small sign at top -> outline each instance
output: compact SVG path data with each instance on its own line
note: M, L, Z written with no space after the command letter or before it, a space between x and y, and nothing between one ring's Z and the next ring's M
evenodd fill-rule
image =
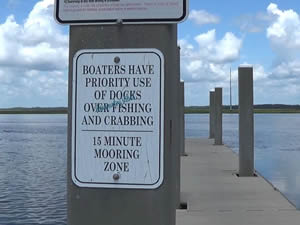
M152 24L159 23L178 23L184 21L188 15L188 0L55 0L55 18L58 23L74 25L95 24L114 24L118 23L131 24L141 24L148 23Z

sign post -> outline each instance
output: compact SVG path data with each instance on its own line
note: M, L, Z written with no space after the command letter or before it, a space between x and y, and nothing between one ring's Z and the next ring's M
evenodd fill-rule
M176 191L174 178L178 175L174 169L174 142L175 137L174 126L175 117L173 110L176 106L175 94L172 90L176 91L177 83L176 74L177 68L173 66L176 62L177 44L177 25L128 25L124 26L107 25L103 26L70 26L69 89L68 146L68 225L88 225L113 225L117 224L132 225L164 225L168 224L175 225L175 201ZM141 97L135 96L130 101L125 94L125 104L135 103L142 104L153 103L151 113L132 113L127 116L153 116L153 126L147 125L147 120L140 127L136 125L131 128L119 124L111 126L112 115L124 117L126 113L113 112L112 104L103 108L99 105L99 113L84 112L85 103L113 104L107 94L102 101L100 94L106 90L120 91L125 87L92 87L93 80L95 86L99 80L94 78L110 78L151 78L151 84L160 84L165 87L141 87L134 89L128 80L128 90L141 90ZM112 146L112 153L95 151L94 140L97 145L98 137L101 137L101 145L95 147L102 150L102 138L113 137L131 137L134 146ZM111 74L101 75L95 75L92 67L86 70L86 65L116 65L115 60L117 56L120 60L119 65L127 65L126 73L122 75ZM148 70L146 75L129 74L128 65L154 65L153 71ZM124 171L116 171L114 165L110 165L113 171L103 171L105 160L99 158L100 154L105 157L112 157L109 162L126 163L119 166ZM100 131L105 129L120 130L124 129L154 131L146 134L124 132L116 133ZM114 154L118 155L117 150L131 150L132 160L128 153L128 159L124 160L114 159ZM82 184L75 183L71 172L76 168L80 174L79 179L84 182L92 178L90 186ZM75 159L72 160L73 145L76 141L80 142L76 149L79 156L78 165L74 165ZM97 118L109 116L108 125L104 124L97 125ZM151 174L153 182L163 172L156 185L151 182L148 165L153 166ZM75 138L71 134L74 129L81 130L83 136ZM145 173L145 180L141 180L141 174L137 173L136 178L134 172L138 167ZM143 166L140 165L146 156L146 150L152 159ZM164 71L164 83L157 70L160 66ZM159 109L161 104L157 102L161 96L165 105ZM80 92L76 99L73 95L76 88ZM95 101L95 90L100 90L97 97L100 101ZM163 121L160 121L159 111L163 112ZM112 56L104 57L108 51L112 51ZM136 50L147 50L146 55ZM161 150L157 148L158 143L162 143ZM158 141L159 136L163 137L163 142ZM152 92L153 99L149 98L149 92ZM115 49L124 51L116 54ZM159 163L158 157L162 157L163 161ZM134 187L139 183L143 188ZM157 133L161 126L161 134ZM84 131L89 129L98 131ZM89 55L88 50L94 53ZM74 109L80 114L75 114ZM134 51L128 53L128 49ZM74 59L78 59L77 65ZM76 79L76 67L78 70ZM161 171L158 165L162 165ZM160 62L159 58L165 59ZM127 86L126 80L123 85ZM138 138L133 140L133 136Z
M175 225L175 214L179 199L179 163L178 133L177 93L178 83L178 68L174 65L178 64L177 52L177 23L187 18L188 0L116 0L112 1L92 0L55 0L55 18L59 23L70 24L69 65L69 85L68 98L69 102L68 127L68 185L68 225L114 225L118 224L131 225Z

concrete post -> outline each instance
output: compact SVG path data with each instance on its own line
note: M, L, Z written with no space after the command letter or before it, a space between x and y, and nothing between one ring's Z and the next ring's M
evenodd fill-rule
M222 139L222 107L223 109L222 100L222 88L215 88L215 124L215 145L221 145L223 144Z
M215 93L214 91L210 91L210 99L209 114L210 112L209 117L209 138L212 139L215 137L214 130L215 132L215 101L214 103L215 99Z
M254 135L253 102L253 67L240 67L238 70L239 99L239 176L254 176Z
M181 144L180 146L181 138L181 130L180 132L181 127L180 120L179 121L180 115L179 105L180 103L179 101L180 97L180 93L178 90L180 87L180 49L181 48L177 47L176 68L177 69L176 74L176 85L169 91L172 91L174 104L172 105L176 108L173 108L172 129L172 135L173 133L172 140L172 150L174 150L174 159L172 160L174 164L174 172L175 198L175 207L178 208L180 207L180 182L181 158L180 159L181 153Z
M175 67L177 50L177 25L128 25L124 26L108 25L103 26L70 26L69 70L69 88L68 141L68 182L67 186L68 212L68 225L114 225L118 224L127 225L175 225L175 192L174 177L176 176L172 162L174 158L172 135L172 121L174 117L174 112L175 104L173 95L177 85L175 77L176 71ZM74 56L77 51L83 49L108 49L111 48L155 48L160 50L164 54L165 62L164 127L164 180L162 185L157 189L150 190L134 189L115 189L93 188L80 188L72 182L71 173L71 149L72 141L71 137L72 125L72 79L73 69L72 65Z
M179 90L180 96L180 103L179 107L180 115L180 142L181 156L186 156L185 149L185 123L184 106L184 82L180 82L180 86Z

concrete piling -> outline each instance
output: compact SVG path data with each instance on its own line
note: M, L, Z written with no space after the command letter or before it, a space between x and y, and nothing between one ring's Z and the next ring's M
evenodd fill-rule
M214 91L210 91L210 97L209 101L210 99L209 112L209 138L211 139L215 137L215 133L214 135L215 129L215 101L214 103L215 99L215 93Z
M238 70L238 77L239 99L239 176L254 176L254 133L253 98L253 67L240 67Z
M180 114L180 142L181 156L185 156L186 155L185 150L185 124L184 107L184 82L181 81L180 83L180 87L179 91L180 95L180 104L179 108Z
M215 145L221 145L223 144L222 137L222 107L223 109L222 100L222 88L215 88L215 99L214 97L215 105L215 134Z
M179 85L173 75L177 72L174 66L177 61L176 57L177 45L177 25L146 25L148 26L134 25L119 26L111 25L104 26L70 26L69 70L69 112L71 112L72 106L72 90L73 70L73 58L77 51L83 49L139 48L154 48L160 50L164 56L165 62L164 103L164 125L163 146L164 150L163 163L163 183L159 188L150 190L140 189L86 188L82 188L77 186L73 183L71 175L72 165L72 157L71 153L72 145L72 139L71 134L73 126L72 123L72 113L69 113L68 120L68 182L67 186L68 212L68 225L83 225L81 224L96 225L102 224L109 225L121 224L128 225L140 224L147 225L175 225L175 177L180 175L177 174L172 160L175 160L174 139L172 124L175 118L174 110L176 110L176 103L174 99L174 92Z
M180 160L181 152L181 123L180 119L181 113L180 108L181 110L181 101L180 103L181 93L177 90L181 88L180 87L180 49L181 48L177 47L176 68L176 78L173 80L176 81L176 85L173 86L172 90L172 94L174 99L174 103L176 103L172 105L174 106L172 115L174 116L172 120L173 121L172 126L172 133L173 137L170 138L173 140L172 143L171 149L175 152L174 156L174 160L172 160L175 164L174 174L175 198L176 199L175 203L175 207L178 208L180 207L180 176L177 175L180 174L181 166L181 158Z

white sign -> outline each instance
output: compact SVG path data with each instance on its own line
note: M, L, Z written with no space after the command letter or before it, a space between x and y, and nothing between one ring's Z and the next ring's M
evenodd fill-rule
M176 23L181 22L187 18L188 14L188 0L55 0L55 17L58 22L64 24L115 24L116 22L129 23Z
M72 141L72 180L77 186L82 187L123 188L146 189L156 189L162 184L163 178L164 98L164 58L162 53L155 49L113 49L105 50L80 50L74 57L73 62Z

